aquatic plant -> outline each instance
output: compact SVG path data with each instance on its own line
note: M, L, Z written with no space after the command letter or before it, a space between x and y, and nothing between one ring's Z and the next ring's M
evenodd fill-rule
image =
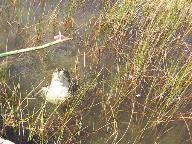
M43 1L28 2L29 8L23 5L24 1L16 1L12 2L4 1L3 5L7 8L2 8L3 20L7 22L14 28L14 21L24 24L24 28L15 28L18 33L14 34L18 37L20 32L26 32L25 38L19 37L24 40L23 44L15 48L19 49L24 46L29 47L39 45L51 39L59 31L68 35L74 38L65 45L74 45L75 49L75 59L69 64L73 79L77 80L79 87L73 99L58 105L51 105L38 98L38 92L46 80L41 79L37 79L38 83L26 91L19 79L13 81L8 78L1 82L1 92L2 114L4 120L2 133L5 138L11 139L7 134L11 131L15 136L13 141L29 141L39 143L153 143L192 143L191 132L191 71L192 67L191 54L191 36L192 28L191 24L192 18L191 2L187 0L160 0L147 1L141 0L136 1L120 0L91 1L89 0L77 1L73 0L69 1ZM48 57L49 53L53 54L53 52L46 49L28 54L26 58L35 58L40 64L38 70L44 74L46 79L50 79L50 75L56 67L66 67L57 63L50 66L52 59ZM10 28L7 28L6 32L11 32ZM29 13L22 13L26 11Z

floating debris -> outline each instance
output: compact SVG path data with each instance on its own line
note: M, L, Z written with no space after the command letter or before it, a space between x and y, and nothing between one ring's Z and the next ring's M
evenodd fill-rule
M141 94L136 94L136 97L141 97Z
M15 144L15 143L8 140L4 139L0 137L0 144Z
M59 30L59 34L55 36L54 37L55 40L60 41L70 40L72 38L65 37L64 34L63 36Z

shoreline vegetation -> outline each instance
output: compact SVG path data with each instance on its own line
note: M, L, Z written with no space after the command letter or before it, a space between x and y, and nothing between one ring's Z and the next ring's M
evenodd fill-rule
M100 1L90 0L54 0L37 0L33 1L23 0L0 0L0 51L7 51L0 54L0 57L6 57L0 66L0 137L16 143L55 143L69 144L73 143L88 144L123 144L127 143L134 144L188 144L192 143L192 119L191 115L192 107L192 28L192 2L188 0L107 0ZM65 68L70 72L72 80L77 81L78 87L71 99L57 105L46 102L39 94L39 90L48 83L55 68ZM9 55L32 50L33 51L17 58ZM62 34L72 38L64 42ZM50 46L54 47L38 51L33 50L46 48ZM50 37L55 38L55 42L45 43L51 41ZM3 64L8 65L4 69Z

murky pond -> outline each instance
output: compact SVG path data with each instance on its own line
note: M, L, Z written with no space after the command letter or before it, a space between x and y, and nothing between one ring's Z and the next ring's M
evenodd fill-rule
M0 0L0 53L30 47L42 45L46 43L54 41L54 36L60 32L64 35L73 39L68 41L60 43L42 50L19 54L8 57L0 58L1 99L1 114L4 119L6 118L6 126L0 127L1 130L0 135L17 143L24 143L28 140L32 143L60 143L83 143L87 144L118 143L128 143L132 144L143 143L182 144L191 142L190 135L191 130L186 123L182 121L174 122L167 118L158 123L154 117L156 113L150 117L144 116L144 113L150 113L151 109L146 110L134 101L125 98L117 94L125 91L121 86L117 75L115 75L121 68L126 70L135 71L135 69L124 68L132 66L132 55L127 60L124 55L119 56L121 52L131 53L131 50L126 48L135 45L127 40L138 39L137 27L131 27L126 31L129 31L123 50L117 47L113 51L114 44L109 42L109 48L105 48L97 46L102 40L99 41L95 40L100 29L101 28L97 25L101 23L99 17L104 14L102 11L112 6L116 1L103 1L89 0L79 1L57 0L53 1L49 0L26 0L14 1ZM79 97L63 103L59 106L52 104L46 103L39 93L42 87L50 83L52 74L56 68L66 68L71 74L72 78L79 80L80 88ZM15 122L8 119L9 115L5 114L8 111L15 116ZM138 24L143 25L144 16L134 18L139 20ZM130 83L132 75L128 76L123 77L130 77L124 81ZM139 110L139 112L134 111L136 106ZM141 96L138 101L144 101ZM141 95L145 95L146 88ZM117 37L112 38L119 42ZM91 41L96 41L92 46ZM162 125L164 121L168 122L164 125ZM93 68L96 71L94 76ZM130 61L129 65L125 62ZM129 87L126 83L124 86ZM124 92L128 95L131 93Z

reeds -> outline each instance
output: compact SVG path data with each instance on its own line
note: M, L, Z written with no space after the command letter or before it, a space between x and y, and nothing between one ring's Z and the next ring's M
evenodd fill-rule
M73 36L80 32L80 37L73 39L77 47L76 61L71 69L73 73L74 78L78 79L80 87L74 95L74 98L70 101L57 106L46 103L38 103L33 108L29 107L29 102L31 97L37 99L32 94L37 92L41 84L25 95L21 94L17 84L12 89L5 81L1 83L2 95L1 99L3 107L4 127L11 126L18 130L29 131L26 135L29 141L36 141L43 143L90 143L134 143L183 143L181 142L191 143L191 88L191 71L192 67L191 56L191 44L189 39L192 39L191 34L192 14L191 2L186 0L137 1L119 0L113 2L109 1L102 2L100 13L91 17L79 26L76 21L75 15L82 6L90 2L86 1L78 2L74 1L68 2L69 13L62 15L58 10L63 7L60 1L47 15L42 14L42 19L36 23L31 25L28 30L32 31L42 24L45 28L35 34L45 40L47 30L51 33L50 26L55 31L65 29L69 36ZM66 29L61 27L71 19L73 24ZM177 139L170 138L169 131ZM32 39L28 39L28 44L33 43ZM35 38L34 34L28 38ZM48 20L48 28L45 25ZM181 134L177 133L180 128ZM45 8L48 3L44 3ZM23 7L18 5L18 9ZM36 101L31 100L32 104ZM34 47L34 49L43 47ZM44 55L39 53L40 57Z

